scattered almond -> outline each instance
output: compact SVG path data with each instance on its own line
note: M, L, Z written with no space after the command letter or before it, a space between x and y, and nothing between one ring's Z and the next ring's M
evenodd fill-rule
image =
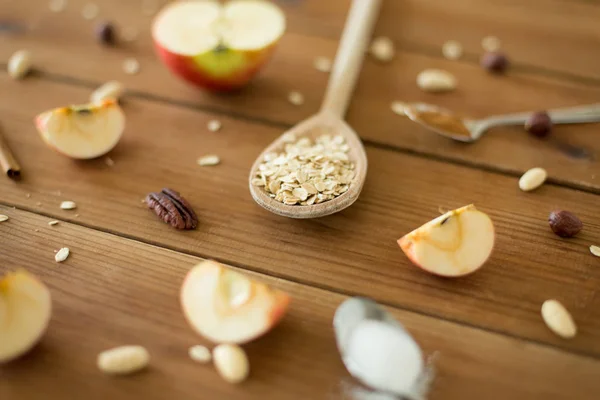
M55 261L57 262L61 262L65 261L68 257L70 253L70 252L69 248L68 248L64 247L66 248L61 248L55 255Z
M137 59L133 58L128 58L124 60L123 65L123 70L126 74L133 75L139 73L140 69L140 65Z
M547 178L547 171L542 168L534 168L529 170L523 174L519 181L519 186L521 190L526 191L531 191L539 187L544 183Z
M201 345L197 345L190 347L188 353L191 359L197 362L202 363L207 363L211 361L212 357L210 350L206 347Z
M442 48L442 53L444 57L450 60L458 60L462 56L463 52L463 48L461 44L457 41L453 40L448 40L450 41L445 42Z
M149 364L150 356L148 352L144 347L137 345L126 345L107 350L100 353L97 358L97 365L100 370L107 374L120 375L129 374L140 370L144 368Z
M394 57L395 53L395 49L393 41L387 37L376 37L373 41L370 47L370 51L374 58L382 62L387 62L391 61Z
M417 84L419 88L427 92L440 92L451 91L455 89L457 85L457 80L452 74L446 71L438 69L426 69L419 73L417 77Z
M315 58L313 65L318 71L327 73L331 71L332 67L332 62L330 58L320 56Z
M91 94L90 99L91 102L99 102L110 99L118 100L123 93L124 89L123 85L117 81L109 81L99 87Z
M482 39L482 40L481 44L483 49L487 52L495 52L499 50L500 50L501 44L500 39L494 36L487 36Z
M210 120L207 125L208 130L212 132L216 132L220 130L222 126L221 122L217 120Z
M76 208L77 208L77 206L75 202L71 201L64 201L60 204L60 208L64 210L72 210Z
M197 163L201 166L214 166L219 164L220 162L220 158L216 155L207 155L198 159Z
M67 0L50 0L49 3L49 10L56 13L61 12L66 8L67 4Z
M600 257L600 248L599 246L591 245L590 248L590 252L595 256Z
M571 315L565 307L561 303L556 300L546 300L543 304L541 310L541 314L544 321L548 327L550 329L556 334L566 339L574 337L577 332L577 328Z
M10 77L17 80L21 79L27 75L31 69L32 65L32 57L30 52L26 50L19 50L12 55L9 60L7 66L7 70Z
M293 91L288 94L288 100L291 104L296 105L302 105L304 102L304 96L299 92L297 91Z
M87 20L91 20L95 19L98 16L99 12L99 6L93 3L89 3L84 6L82 10L82 14L83 18Z
M245 352L240 346L233 344L220 344L213 351L213 358L216 369L223 379L230 383L236 384L245 380L249 373L250 368L249 361Z
M9 218L8 216L1 214L0 215L0 222L4 222L8 220Z
M55 221L52 221L48 222L48 225L53 226L57 225L58 223L59 225L59 221L53 220Z

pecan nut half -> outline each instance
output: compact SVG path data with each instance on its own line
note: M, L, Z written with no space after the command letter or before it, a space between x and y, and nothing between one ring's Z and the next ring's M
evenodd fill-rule
M148 208L152 209L161 220L177 229L186 230L195 229L198 224L198 219L196 214L189 203L177 192L171 189L165 188L161 192L148 194L145 200Z

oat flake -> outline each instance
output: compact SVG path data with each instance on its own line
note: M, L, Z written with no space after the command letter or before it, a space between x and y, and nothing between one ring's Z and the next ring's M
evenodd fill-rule
M207 126L208 130L212 132L216 132L220 130L222 126L221 122L217 120L212 120L208 122Z
M105 159L105 164L110 167L113 167L115 163L114 160L111 159L113 158L107 157Z
M123 70L126 74L133 75L139 73L140 69L140 65L137 59L133 58L128 58L124 60L123 65Z
M197 163L201 166L214 166L219 164L220 162L220 158L216 155L207 155L198 159Z
M487 52L495 52L499 50L500 50L501 44L500 39L494 36L487 36L482 39L482 40L481 44L483 49Z
M573 338L577 332L577 328L573 319L569 312L561 303L556 300L546 300L541 307L541 314L544 321L550 330L551 330L556 334L566 339Z
M327 73L331 71L332 67L332 62L330 58L320 56L320 57L315 58L313 65L318 71Z
M56 13L64 11L67 5L67 0L50 0L49 3L49 10Z
M202 363L207 363L212 360L212 356L210 351L207 347L200 345L197 345L190 347L188 353L191 359L197 362Z
M594 255L598 257L600 257L600 247L598 246L593 245L591 246L590 247L590 252Z
M59 221L53 220L55 221L52 221L48 222L48 225L53 226L57 225L58 223L59 225Z
M0 222L4 222L8 220L9 218L8 216L0 214Z
M392 102L390 107L392 111L393 112L398 115L402 116L406 116L405 110L407 105L406 103L397 101L393 101L395 102Z
M72 210L76 208L77 208L77 206L75 202L71 201L64 201L60 204L60 208L64 210Z
M304 102L304 96L299 92L297 91L293 91L288 94L288 100L291 104L296 105L298 106L303 104Z
M68 248L64 247L66 248L61 248L55 255L55 261L57 262L61 262L65 261L68 257L70 253L70 252L69 248Z
M462 57L463 52L463 48L459 41L454 40L450 40L443 44L442 51L444 57L450 60L457 60Z

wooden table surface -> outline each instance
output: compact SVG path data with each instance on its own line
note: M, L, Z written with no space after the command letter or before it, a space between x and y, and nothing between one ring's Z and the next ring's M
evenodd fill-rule
M110 19L121 27L139 29L139 39L110 49L98 46L93 34L94 21L82 19L81 10L88 0L69 0L65 12L51 13L46 0L0 0L0 20L24 23L29 29L19 34L0 33L0 60L3 72L13 51L28 48L35 58L35 74L18 82L0 72L0 121L5 137L21 162L25 174L19 183L0 177L0 212L11 218L0 225L0 273L22 267L37 274L51 289L55 313L43 341L24 358L0 367L0 399L357 399L356 383L345 370L334 343L332 319L336 306L350 295L369 296L386 306L410 331L428 356L436 353L436 376L429 399L598 399L600 383L600 261L587 250L591 244L600 245L600 125L557 126L549 140L534 139L519 127L493 129L476 144L464 145L444 139L391 112L391 101L425 101L476 116L599 102L600 93L600 3L592 0L473 1L385 0L375 33L393 38L398 52L391 64L380 64L367 57L346 119L365 141L370 168L363 193L355 205L333 216L315 220L290 220L270 214L252 202L247 186L248 171L257 154L282 131L317 111L329 76L313 68L315 56L333 57L350 0L278 0L287 15L289 28L272 62L247 89L235 95L213 95L191 88L170 75L154 54L149 33L151 17L142 13L142 0L105 0L99 3L101 19ZM186 272L201 258L213 258L289 292L293 298L289 312L273 331L247 346L252 370L250 379L237 387L223 382L212 367L193 363L186 354L189 345L210 343L195 335L185 321L178 302L178 292ZM436 278L413 266L397 246L396 239L437 215L439 208L450 209L472 203L493 217L497 232L496 247L490 261L476 274L455 280ZM126 135L110 155L115 164L109 167L103 158L78 163L46 148L31 122L38 112L62 105L86 102L92 89L113 78L127 86L123 107L127 117ZM159 221L139 200L165 186L178 190L195 206L201 220L198 230L178 232ZM117 379L103 375L94 365L98 351L128 343L146 345L152 356L151 367L144 373ZM540 305L548 298L558 298L572 313L580 331L572 341L558 338L542 323ZM482 37L497 35L513 64L507 76L491 76L478 66ZM416 73L430 67L450 70L460 81L457 91L442 95L424 94L415 84ZM574 211L586 225L578 237L567 240L555 236L546 225L549 212L556 208ZM532 193L521 192L516 184L521 173L534 166L548 169L549 183ZM460 61L448 61L441 56L441 45L450 38L460 41L466 53ZM126 57L136 57L142 66L139 75L124 75L121 64ZM195 159L208 153L219 154L223 163L213 168L199 167ZM307 99L301 107L289 104L287 93L299 89ZM55 263L53 250L69 246L72 255L62 264ZM77 211L62 211L58 204L66 199L78 203ZM223 123L221 132L209 132L205 125L214 118ZM585 149L587 157L574 157L571 148ZM46 225L53 218L62 221L55 227Z

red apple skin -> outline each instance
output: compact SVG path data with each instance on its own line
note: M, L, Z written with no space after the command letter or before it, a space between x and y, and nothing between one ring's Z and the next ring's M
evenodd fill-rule
M247 66L226 77L217 77L209 75L204 71L194 62L192 57L175 54L164 48L156 41L154 41L155 49L160 58L173 74L194 85L204 89L217 92L225 92L236 91L247 85L252 78L260 71L270 58L276 47L277 43L256 51L245 51L244 54L248 61Z

